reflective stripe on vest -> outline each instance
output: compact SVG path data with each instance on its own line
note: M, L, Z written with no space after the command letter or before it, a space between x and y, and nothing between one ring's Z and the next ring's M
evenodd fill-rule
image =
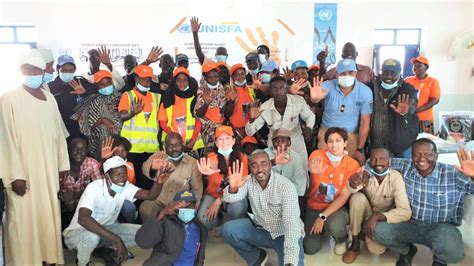
M186 142L190 140L192 137L194 130L196 121L195 117L192 116L191 111L191 104L195 96L191 97L186 99L186 128L185 137L184 141ZM174 131L176 130L172 128L173 110L174 105L172 105L167 108L166 107L167 119L167 126L173 130ZM193 148L193 150L204 148L204 143L201 137L201 136L200 132Z
M123 137L128 139L132 145L130 152L135 153L153 153L159 150L159 144L157 138L159 127L157 120L158 111L161 95L151 92L147 92L152 94L153 102L153 108L151 113L149 114L148 121L146 120L144 112L141 112L130 119L124 122L120 134ZM130 111L134 100L138 98L134 90L127 92L130 107L129 107Z

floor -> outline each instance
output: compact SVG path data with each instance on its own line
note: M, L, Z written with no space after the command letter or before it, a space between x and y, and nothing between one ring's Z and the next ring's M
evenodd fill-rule
M220 238L214 237L210 237L206 252L206 256L205 265L214 266L221 266L225 265L234 266L242 266L246 265L245 261L241 259L239 255L228 245ZM333 251L334 241L328 240L326 244L320 252L312 256L305 255L305 265L347 265L342 262L341 257L334 254ZM371 255L363 245L362 253L352 265L395 265L398 255L389 251L379 256ZM464 261L457 265L474 265L474 235L473 230L464 225L460 227L464 239L466 255ZM431 265L431 261L432 254L430 250L423 246L418 246L418 251L413 262L413 266L422 265ZM151 250L146 250L136 247L134 247L129 250L135 255L135 259L127 261L122 265L142 265L145 260L149 257ZM69 250L64 250L66 265L74 265L75 257L75 253ZM267 266L274 266L278 265L276 254L272 250L268 250L270 253L270 259ZM93 259L96 265L104 265L102 261L97 259ZM3 265L3 258L0 253L0 265ZM0 241L2 238L2 230L0 230Z

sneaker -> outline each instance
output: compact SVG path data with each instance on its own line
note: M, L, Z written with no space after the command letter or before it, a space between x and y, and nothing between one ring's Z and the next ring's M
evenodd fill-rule
M258 259L256 263L254 264L257 265L265 266L268 261L269 257L268 253L265 250L261 249L259 258Z
M334 253L339 256L342 256L345 252L346 254L347 248L347 243L345 242L341 242L343 243L335 243L334 249Z
M416 253L417 252L417 248L413 244L409 244L409 252L405 255L400 254L400 256L396 263L396 266L411 266L412 264L412 260Z

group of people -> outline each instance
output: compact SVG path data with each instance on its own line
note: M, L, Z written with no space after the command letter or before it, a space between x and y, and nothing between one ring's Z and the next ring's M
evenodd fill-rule
M91 255L104 258L108 262L118 264L134 256L127 248L135 246L153 250L145 265L203 265L209 232L221 236L250 265L264 265L268 259L268 248L276 251L280 265L304 265L304 255L317 254L328 235L335 240L334 252L346 263L353 263L362 250L360 240L365 241L370 252L381 255L388 248L401 254L396 265L410 265L420 243L433 249L433 266L461 262L465 256L462 237L456 226L461 225L464 197L474 193L474 152L458 150L459 166L452 166L437 161L438 153L434 142L426 138L417 139L419 131L433 133L433 107L440 99L440 88L437 80L426 73L430 62L422 56L412 59L415 76L403 79L401 63L394 59L384 60L378 77L370 67L356 63L357 51L353 43L345 43L341 59L335 67L326 71L327 50L318 54L319 65L310 66L303 60L298 60L282 70L272 58L269 47L263 43L243 58L244 64L227 65L228 52L225 47L216 48L214 61L203 54L198 35L200 24L198 18L191 18L191 25L196 55L202 67L202 77L193 77L188 69L189 59L186 54L168 55L159 47L153 47L146 60L139 64L133 55L124 56L125 77L111 63L108 49L104 46L89 51L90 70L82 75L76 75L76 63L73 57L64 54L55 60L49 49L33 49L23 57L20 66L24 79L22 84L0 96L1 163L0 174L6 196L5 245L5 263L10 264L63 264L63 246L77 251L77 265L91 265ZM150 65L158 62L161 72L158 76Z

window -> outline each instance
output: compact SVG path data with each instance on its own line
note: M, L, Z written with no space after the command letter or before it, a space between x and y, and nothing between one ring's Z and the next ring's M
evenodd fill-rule
M373 57L373 68L376 73L380 74L382 64L384 60L391 58L399 60L402 65L402 77L405 77L413 75L410 59L419 55L421 33L421 29L376 29L375 33Z

